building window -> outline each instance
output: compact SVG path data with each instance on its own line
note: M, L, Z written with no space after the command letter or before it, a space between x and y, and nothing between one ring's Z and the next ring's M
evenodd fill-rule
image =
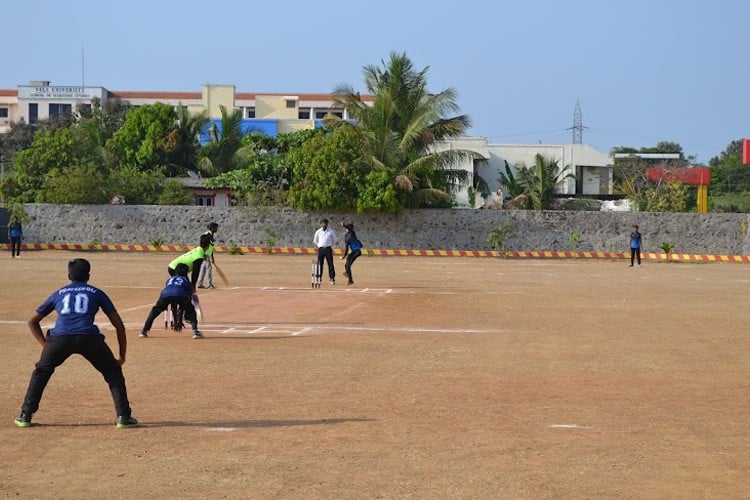
M72 104L65 104L49 103L49 117L66 117L72 114Z
M213 206L214 204L214 197L212 196L201 196L199 195L196 200L196 204L200 206Z
M0 108L0 118L8 118L9 114L9 112L8 108Z
M245 117L251 119L256 117L255 112L255 107L246 107L245 110Z
M291 99L287 99L286 102L286 108L292 109L297 107L297 100Z
M315 119L324 119L328 115L335 116L339 118L343 118L343 111L335 109L322 109L320 110L316 110L315 115Z
M299 108L298 115L298 119L310 119L311 113L311 112L310 108Z
M38 122L38 103L29 103L28 112L29 124L33 124Z

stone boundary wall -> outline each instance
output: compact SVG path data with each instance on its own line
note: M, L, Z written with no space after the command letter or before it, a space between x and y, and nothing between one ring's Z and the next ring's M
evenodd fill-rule
M296 247L311 247L313 234L325 216L342 240L343 231L338 222L344 219L354 222L358 236L369 249L487 250L486 239L491 229L507 222L512 224L516 236L507 241L507 251L600 252L624 252L628 250L630 230L637 223L643 236L645 252L658 252L662 242L673 242L675 254L749 255L750 247L748 236L748 214L723 213L719 214L613 212L478 210L460 209L406 210L399 213L352 214L302 211L279 207L232 207L28 204L24 206L31 220L24 225L25 244L69 244L148 245L159 239L166 245L195 245L209 222L216 221L219 225L217 240L218 245ZM580 235L576 243L572 235Z

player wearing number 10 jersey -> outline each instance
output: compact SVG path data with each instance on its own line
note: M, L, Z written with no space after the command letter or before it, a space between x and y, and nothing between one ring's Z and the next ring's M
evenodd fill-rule
M124 324L110 298L101 290L89 284L90 264L86 259L74 259L68 263L68 276L72 283L55 292L36 310L36 314L27 322L33 336L44 348L32 374L20 415L14 420L18 427L30 427L32 416L38 409L43 392L55 369L73 354L80 354L101 373L108 384L113 398L117 417L116 428L135 427L137 422L131 415L124 376L121 366L125 361L127 346ZM119 357L115 358L111 350L105 342L105 337L94 322L94 317L100 309L105 313L116 330L119 347ZM40 322L54 310L57 314L56 325L43 336Z

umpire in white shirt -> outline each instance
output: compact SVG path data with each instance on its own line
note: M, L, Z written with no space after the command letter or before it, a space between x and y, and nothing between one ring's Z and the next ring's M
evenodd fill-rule
M318 252L317 259L317 269L322 275L322 269L324 258L327 262L328 266L328 271L331 285L335 285L335 271L333 261L333 248L336 244L336 236L334 231L328 227L328 219L323 218L320 223L320 228L315 231L313 242L316 247Z

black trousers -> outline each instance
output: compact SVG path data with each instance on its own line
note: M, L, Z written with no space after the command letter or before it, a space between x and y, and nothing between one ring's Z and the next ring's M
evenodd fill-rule
M195 308L190 297L160 297L152 308L144 324L142 331L147 332L152 328L153 321L171 305L169 304L174 304L184 311L184 317L191 325L194 331L197 329L197 318Z
M131 410L128 399L124 376L121 368L107 344L103 335L95 334L76 334L72 335L49 336L44 346L39 360L32 374L24 401L22 411L31 414L37 411L44 391L55 369L74 353L83 356L96 369L102 374L110 389L114 403L117 416L131 416Z
M641 264L641 257L640 248L631 248L631 267L634 263L634 261L637 255L637 261L640 266Z
M353 277L351 267L354 262L361 254L361 250L357 250L348 254L346 258L345 265L345 270L348 275L349 282L353 282Z
M20 254L21 242L21 237L11 237L10 239L10 243L11 255L14 256L19 256Z
M333 251L332 247L318 247L317 265L322 275L322 268L324 259L327 263L328 267L329 280L335 280L335 271L333 261Z

